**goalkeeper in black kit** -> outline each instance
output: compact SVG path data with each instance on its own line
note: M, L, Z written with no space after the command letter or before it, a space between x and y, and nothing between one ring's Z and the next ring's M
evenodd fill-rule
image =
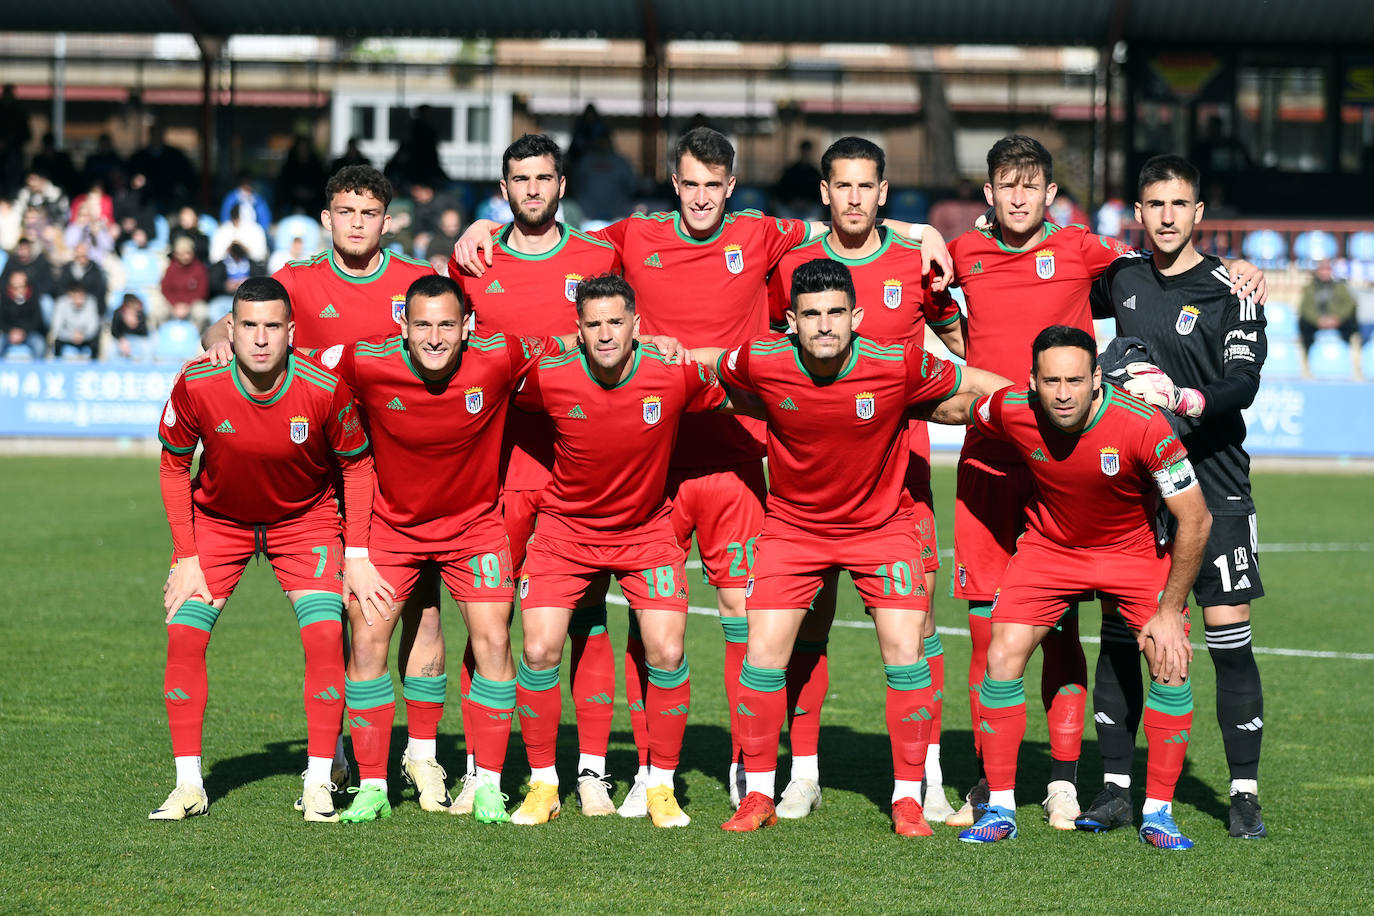
M1263 730L1263 693L1251 642L1250 603L1264 594L1259 568L1256 517L1249 479L1249 457L1243 447L1247 428L1240 412L1254 401L1267 351L1264 312L1259 298L1238 298L1220 260L1196 251L1191 237L1203 213L1198 169L1178 156L1158 156L1146 162L1140 174L1135 216L1144 225L1149 256L1117 259L1106 271L1093 290L1094 317L1115 317L1117 336L1143 339L1150 360L1128 364L1125 389L1167 413L1192 459L1214 521L1193 595L1203 610L1206 644L1216 670L1216 709L1230 772L1230 836L1257 839L1267 835L1260 811L1257 780ZM1096 727L1104 764L1104 788L1076 822L1080 829L1100 831L1130 824L1129 788L1134 739L1143 704L1137 645L1121 618L1104 605L1102 641L1093 694Z

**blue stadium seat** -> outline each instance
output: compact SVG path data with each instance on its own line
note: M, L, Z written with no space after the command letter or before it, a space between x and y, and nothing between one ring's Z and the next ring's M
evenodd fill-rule
M1292 339L1275 340L1271 338L1265 363L1262 368L1262 375L1267 378L1295 379L1302 376L1302 368L1300 351L1301 343Z
M1267 322L1266 333L1271 342L1280 339L1296 339L1299 335L1296 309L1290 304L1279 301L1271 301L1264 306L1264 311Z
M43 315L45 325L51 327L53 313L55 309L55 301L54 297L48 294L43 294L39 296L39 303L40 309Z
M1321 230L1311 230L1298 234L1293 241L1293 252L1300 265L1309 270L1319 260L1335 258L1340 255L1340 247L1334 234Z
M209 214L201 214L198 218L198 228L207 238L212 236L219 226L219 222L217 218Z
M1366 338L1361 350L1361 369L1364 380L1374 381L1374 339Z
M233 304L233 297L229 295L222 295L211 298L208 303L209 317L210 322L217 322L224 318L232 310Z
M768 195L763 189L751 186L737 186L730 198L726 203L729 213L747 209L755 209L766 213L769 208Z
M1349 260L1369 264L1374 264L1374 231L1361 231L1350 234L1347 240L1346 256Z
M128 289L141 295L148 290L158 288L165 270L165 258L161 253L148 249L138 249L127 246L121 259L126 273L125 285Z
M187 320L171 319L163 323L156 331L153 353L155 359L163 361L184 361L200 352L200 334L193 322Z
M7 263L9 255L7 251L0 249L0 271L3 271L5 266Z
M1310 375L1315 379L1346 380L1352 378L1353 366L1350 347L1336 330L1324 330L1318 332L1308 356Z
M1283 236L1273 230L1265 229L1247 233L1242 243L1242 251L1245 258L1255 263L1262 268L1270 268L1287 265L1288 257L1288 248Z
M274 251L288 250L293 239L299 237L304 239L304 254L311 257L321 249L322 227L318 220L301 214L294 214L279 221L272 235L272 247Z
M884 214L888 218L906 222L925 223L931 207L928 196L924 191L914 188L894 189L889 193Z
M154 221L155 231L152 241L155 246L162 248L166 248L169 242L170 226L166 217L160 214L157 214Z

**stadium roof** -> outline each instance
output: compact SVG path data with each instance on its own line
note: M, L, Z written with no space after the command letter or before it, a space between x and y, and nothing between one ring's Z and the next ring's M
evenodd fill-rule
M608 38L706 39L779 42L881 42L899 44L1103 45L1116 40L1203 45L1353 46L1374 44L1374 16L1369 15L1368 0L965 0L579 0L502 0L496 3L465 0L211 0L44 0L9 4L0 22L3 30L134 33L185 32L205 36L245 34L306 34L348 37L394 35L511 38L594 36Z

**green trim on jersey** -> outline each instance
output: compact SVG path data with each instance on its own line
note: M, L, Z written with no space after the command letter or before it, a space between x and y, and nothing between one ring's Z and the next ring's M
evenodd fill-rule
M1157 410L1156 408L1127 394L1124 394L1113 386L1105 386L1111 389L1107 397L1112 406L1129 411L1147 420L1153 417Z
M932 321L927 319L926 324L930 327L935 328L948 326L958 321L963 316L961 311L956 310L955 314L948 318L938 321Z
M999 249L1005 253L1014 254L1024 253L1036 246L1047 242L1052 235L1062 228L1046 220L1042 226L1042 234L1040 238L1027 244L1021 248L1014 248L1007 246L996 232L987 229L979 230L983 235L997 245Z
M210 376L224 372L229 370L229 364L222 366L216 367L209 363L205 362L191 366L183 373L188 382L192 380Z
M683 228L680 211L676 210L661 214L657 213L648 215L640 218L649 218L663 223L670 216L676 233L682 240L695 245L707 245L719 240L726 226L732 223L739 217L744 216L760 219L764 218L762 212L756 209L746 209L737 211L725 213L714 232L708 237L704 239L698 239L692 236Z
M623 379L612 385L607 385L598 380L591 371L585 353L579 349L578 354L581 358L581 365L590 380L606 391L615 390L625 385L635 377L640 361L641 355L645 346L637 344L633 348L633 354L630 370ZM661 353L658 358L662 361Z
M486 352L503 349L507 343L507 335L499 331L495 331L489 334L470 333L465 345L465 349L472 349Z
M407 255L402 252L393 251L389 250L393 259L416 266L427 267L431 266L427 261Z
M405 341L399 333L379 343L360 341L355 345L355 355L374 357L382 357L390 355L404 347Z
M831 259L849 266L856 267L866 265L876 260L887 252L897 234L885 227L877 227L880 237L880 244L877 250L868 256L860 258L848 258L835 251L829 244L829 234L822 236L821 242L827 256Z
M831 377L816 377L805 366L801 358L801 348L799 343L793 345L792 351L795 363L804 376L819 384L829 384L845 378L857 365L860 350L851 342L849 360L839 373Z
M337 387L338 381L337 377L307 362L298 362L299 372L302 378L319 386L332 394Z
M364 276L354 276L344 272L335 261L332 256L332 251L327 251L320 253L327 258L331 268L337 276L347 282L354 284L363 284L373 282L382 276L386 270L392 257L397 255L389 249L383 247L380 251L381 256L378 267L371 273ZM309 263L312 263L317 260L318 256Z
M284 376L277 391L272 397L266 400L259 399L248 392L244 386L238 368L237 356L231 358L230 367L234 369L232 376L235 387L247 402L259 407L267 407L276 403L284 396L295 376L297 360L288 352Z
M539 364L540 369L552 369L561 367L582 358L582 350L580 345L573 349L564 352L541 357Z
M175 446L170 443L159 433L158 438L162 445L167 451L177 455L188 455L195 451L196 446L184 447Z
M365 440L364 443L355 449L342 451L335 450L335 454L340 457L352 457L358 455L367 450L370 446L370 441Z
M882 345L868 338L856 337L854 341L854 348L859 351L862 355L879 360L900 362L904 361L905 345Z
M500 247L503 252L519 260L530 261L541 261L554 257L564 248L571 236L570 226L558 220L556 224L560 236L559 241L548 251L541 254L526 254L515 250L509 246L509 238L514 229L514 222L505 224L504 228L498 232L496 244Z
M791 335L774 340L764 340L756 341L750 344L750 356L765 356L794 349L796 345Z

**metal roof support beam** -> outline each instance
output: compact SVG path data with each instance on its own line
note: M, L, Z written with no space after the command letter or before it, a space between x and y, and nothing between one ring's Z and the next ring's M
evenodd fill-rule
M200 115L200 183L198 203L202 211L208 212L211 206L212 166L215 143L215 109L216 103L213 79L225 42L223 37L209 35L191 8L188 0L167 0L168 4L195 41L201 54L202 92Z
M658 158L658 141L661 125L659 114L659 85L664 65L664 48L659 31L655 0L640 0L643 41L643 50L640 137L640 172L643 177L657 180L659 163Z

